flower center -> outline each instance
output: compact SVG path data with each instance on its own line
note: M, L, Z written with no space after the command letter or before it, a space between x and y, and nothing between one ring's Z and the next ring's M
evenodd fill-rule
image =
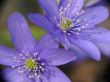
M31 58L27 60L26 63L26 67L31 70L32 70L38 66L38 62Z
M63 30L67 30L66 29L74 26L74 25L71 19L67 19L63 21L62 21L60 25Z

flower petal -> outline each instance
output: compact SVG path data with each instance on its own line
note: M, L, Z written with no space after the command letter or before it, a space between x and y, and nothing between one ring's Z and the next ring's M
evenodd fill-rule
M71 47L69 49L75 53L77 57L77 61L85 60L85 59L89 57L89 56L84 50L80 49L77 45L71 44Z
M107 29L102 27L96 26L98 27L89 28L85 30L82 30L80 34L80 38L87 39L85 40L90 40L96 42L109 43L110 43L110 38L107 36L110 36L110 31ZM105 39L105 37L106 37L106 38Z
M35 46L36 42L33 36L32 37L32 33L30 31L27 23L23 16L19 13L14 13L9 17L8 21L9 31L11 35L12 40L15 45L16 48L20 51L28 51L28 52L33 50L34 46Z
M85 13L79 17L83 19L83 20L86 19L89 26L90 28L93 24L94 25L98 24L102 22L106 19L107 19L107 18L109 15L107 8L102 6L98 6L96 7L87 8L89 9L85 10ZM96 13L99 12L101 13Z
M18 53L19 55L19 53L13 49L2 46L0 46L0 64L6 65L9 66L18 66L22 64L23 63L17 62L14 61L14 57L18 58L19 59Z
M49 22L45 16L35 13L30 13L29 15L29 19L34 23L37 25L38 25L43 28L49 32L54 32L53 24Z
M67 36L65 32L59 31L55 31L53 34L54 38L55 36L56 41L57 41L65 47L65 49L69 49L68 48L70 45L70 43Z
M110 46L109 43L110 45L110 40L109 35L110 37L110 31L107 29L100 27L96 26L98 27L91 28L84 30L83 29L81 36L82 34L84 35L80 37L83 38L87 40L89 40L95 43L104 54L108 56L110 55L110 49L109 51Z
M80 11L83 6L84 0L61 0L59 6L60 10L61 8L65 8L66 9L67 8L66 12L64 13L65 15L70 17L75 15L76 13ZM64 11L64 10L63 9L63 11Z
M52 66L48 66L47 69L47 70L44 76L43 75L43 79L42 82L71 82L69 78L61 71L56 67Z
M47 15L53 17L58 15L58 5L56 0L38 0L39 3L42 8L46 13Z
M32 79L29 79L26 75L22 73L22 74L17 71L18 70L12 69L6 69L2 72L4 73L4 77L6 80L8 82L34 82L32 81L30 80Z
M50 48L52 49L46 49L43 51L42 52L40 55L41 58L47 61L49 65L58 65L56 66L61 65L62 65L70 62L74 60L76 60L76 56L75 56L74 52L63 49L54 49Z
M104 55L108 56L109 58L110 56L110 43L105 43L95 42L95 43Z
M60 45L56 42L52 36L53 35L47 34L45 35L44 35L38 43L36 47L36 48L38 51L41 50L48 48L58 48L59 46ZM35 51L36 51L36 50L35 49Z
M80 39L76 39L72 38L70 39L72 43L78 47L80 49L81 49L91 57L95 59L96 60L100 60L100 54L99 49L95 46L97 45L95 45L91 42L86 40Z

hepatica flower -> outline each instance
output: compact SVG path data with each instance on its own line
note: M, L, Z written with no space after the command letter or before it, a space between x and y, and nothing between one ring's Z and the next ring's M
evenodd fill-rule
M10 82L71 82L64 74L64 73L59 70L56 66L60 65L65 64L76 59L76 57L73 52L58 48L58 45L49 34L45 35L39 42L36 42L29 29L27 23L22 15L18 13L13 13L9 18L8 23L9 27L9 31L11 35L11 37L16 49L9 48L2 46L0 46L0 64L2 64L11 67L9 68L8 68L4 71L6 80Z
M35 13L30 13L29 16L30 20L34 23L40 26L46 30L54 36L55 36L58 41L62 44L63 44L66 49L69 49L75 52L79 57L79 58L82 56L87 55L97 60L100 60L100 54L99 49L105 54L110 55L110 49L109 51L110 43L110 38L108 37L110 34L110 33L108 30L98 26L97 24L98 24L104 21L108 16L108 11L105 7L101 6L94 7L90 8L83 8L83 6L84 0L60 0L59 4L55 1L57 0L38 0L38 1L40 4L45 13L45 16Z

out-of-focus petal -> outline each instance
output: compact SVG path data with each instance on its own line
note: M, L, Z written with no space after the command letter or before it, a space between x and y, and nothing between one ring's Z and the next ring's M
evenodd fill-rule
M23 16L19 13L14 13L9 17L8 21L9 31L11 35L12 40L15 45L16 49L20 51L24 51L25 53L25 51L28 52L26 51L31 52L32 51L36 43L36 42L33 36L32 37L32 33L30 31L27 23Z
M87 54L89 53L87 53L83 50L78 47L77 45L71 44L70 50L74 52L75 53L77 57L77 61L84 60L89 57L91 57Z
M16 62L14 61L14 57L16 57L16 59L20 60L19 55L19 53L13 49L12 48L8 48L3 46L0 46L0 64L2 64L8 66L17 66L22 65L22 62Z
M53 66L48 66L45 74L44 74L42 82L71 82L69 78L61 71L57 68Z
M74 46L75 45L80 49L81 49L91 57L96 60L100 60L100 52L96 45L89 41L88 40L78 39L71 38L70 41L71 39L71 44L72 42Z
M110 43L107 43L95 42L96 44L103 54L109 57L110 57Z
M42 52L40 55L41 58L47 61L49 65L60 65L68 63L77 59L75 54L74 53L74 52L63 49L54 49L50 48L52 49L46 49L43 51Z
M82 9L84 1L85 0L61 0L59 4L59 7L60 9L63 8L67 10L61 10L63 11L65 16L69 16L70 17L75 15L76 13L77 15L77 11L78 12Z
M110 46L109 43L110 45L110 40L109 35L110 37L110 31L108 29L101 27L97 27L99 26L92 28L91 28L84 30L80 33L83 33L81 35L83 36L79 36L84 39L89 40L96 44L102 52L103 53L108 56L110 55L110 49L109 51Z

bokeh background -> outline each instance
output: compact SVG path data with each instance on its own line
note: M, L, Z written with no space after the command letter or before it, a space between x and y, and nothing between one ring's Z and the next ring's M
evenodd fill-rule
M14 12L19 12L24 15L28 22L31 30L36 39L39 40L46 32L41 28L31 23L31 21L29 21L28 16L29 12L34 12L43 13L43 12L40 7L36 0L0 0L0 43L1 45L5 45L11 47L13 47L13 45L11 41L7 26L7 20L9 15ZM72 81L73 82L110 82L110 58L107 57L102 54L102 58L100 62L96 62L95 60L89 59L83 60L85 61L72 62L66 65L60 66L58 67L63 71L69 76ZM103 26L109 29L110 29L110 16L106 21L101 24ZM1 65L0 65L0 82L5 82L5 81L3 77L2 70L6 67ZM108 7L109 11L110 9L110 0L102 0L106 2L105 3L101 3L100 5L104 5L104 6ZM110 37L110 36L108 37L109 39ZM98 13L100 13L99 11Z

